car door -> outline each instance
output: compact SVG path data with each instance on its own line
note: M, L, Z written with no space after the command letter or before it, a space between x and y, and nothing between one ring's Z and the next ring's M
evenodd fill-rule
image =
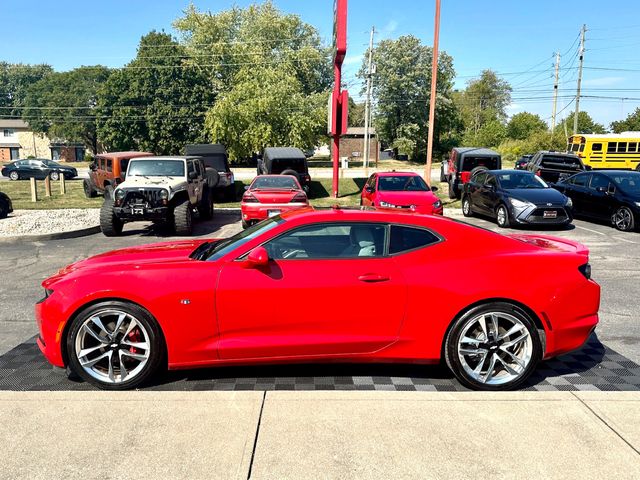
M608 194L610 182L608 177L599 173L592 173L587 192L585 196L585 208L596 217L603 219L609 219L616 203L612 195Z
M481 187L483 184L487 174L484 172L477 172L464 187L467 190L473 210L478 211L482 210L482 194Z
M487 173L484 183L481 188L483 202L482 207L487 214L494 215L499 201L498 192L498 183L496 178L494 174Z
M28 173L29 171L29 176L34 177L37 179L44 179L48 174L50 170L41 161L35 160L29 160L29 166Z
M393 259L385 254L388 225L376 223L325 223L302 226L289 231L263 244L269 253L270 261L267 269L248 268L242 259L227 262L222 268L216 291L216 308L220 332L219 353L221 359L239 359L361 354L380 350L396 341L405 312L406 284Z
M574 212L591 215L588 205L588 197L587 199L588 192L587 187L590 181L591 173L585 173L581 174L577 174L566 181L567 188L564 193L572 200Z
M194 160L186 160L187 174L187 190L191 204L196 204L198 201L198 182L197 178L191 178L193 173L197 174Z
M376 189L376 184L377 176L376 174L372 174L367 181L362 191L361 195L362 205L365 206L371 206L374 204L374 200Z

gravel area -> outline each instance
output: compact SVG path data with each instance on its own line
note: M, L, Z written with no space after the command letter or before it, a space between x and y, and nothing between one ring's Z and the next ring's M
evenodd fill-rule
M99 225L99 209L91 208L93 209L62 209L40 210L16 210L6 218L0 220L0 237L6 237L30 235L41 235L78 230L88 228Z

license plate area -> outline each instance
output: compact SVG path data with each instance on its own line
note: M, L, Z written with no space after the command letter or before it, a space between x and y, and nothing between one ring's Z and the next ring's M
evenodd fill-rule
M281 212L281 210L269 210L267 211L268 217L273 217L279 215Z
M552 219L557 218L557 211L553 211L555 210L549 211L545 210L543 213L543 218L545 218Z
M145 210L144 207L132 207L132 214L135 215L144 215Z

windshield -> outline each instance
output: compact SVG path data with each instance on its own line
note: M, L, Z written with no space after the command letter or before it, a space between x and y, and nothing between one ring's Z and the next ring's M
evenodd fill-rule
M528 172L510 172L497 175L499 182L503 189L514 189L537 188L535 189L544 188L549 188L545 182L537 176Z
M425 181L419 176L410 176L402 175L404 176L397 175L399 176L380 176L378 182L378 189L381 191L426 191L430 190Z
M285 190L298 189L299 187L294 177L286 175L286 176L269 177L265 176L258 176L253 182L251 186L251 190L262 189L281 189Z
M241 246L284 222L284 221L279 215L265 220L248 228L229 238L212 244L210 249L203 254L201 258L210 261L218 260L228 253L236 248Z
M623 192L634 195L640 195L640 173L634 172L618 172L615 174L609 173L608 177L609 176L613 181Z
M184 161L180 160L130 160L127 176L176 176L180 177L185 175L184 168Z

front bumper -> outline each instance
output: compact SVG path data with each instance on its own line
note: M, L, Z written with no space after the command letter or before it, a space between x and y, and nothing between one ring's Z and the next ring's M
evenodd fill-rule
M297 203L275 204L267 204L256 203L252 204L242 204L241 207L242 219L245 221L256 221L263 220L271 216L290 211L308 207L308 203Z
M139 221L152 220L162 220L168 218L169 208L165 206L159 207L138 207L136 206L132 207L126 206L124 207L114 207L114 213L117 218L127 221Z
M39 302L35 306L35 316L39 332L37 340L37 344L44 356L53 366L62 367L66 367L63 357L61 344L64 328L59 302L53 301L49 297Z
M570 210L568 207L558 206L547 206L533 205L522 210L518 210L511 206L510 207L512 217L516 223L526 225L566 225L572 222L573 218ZM556 216L554 217L546 217L544 212L555 212Z

